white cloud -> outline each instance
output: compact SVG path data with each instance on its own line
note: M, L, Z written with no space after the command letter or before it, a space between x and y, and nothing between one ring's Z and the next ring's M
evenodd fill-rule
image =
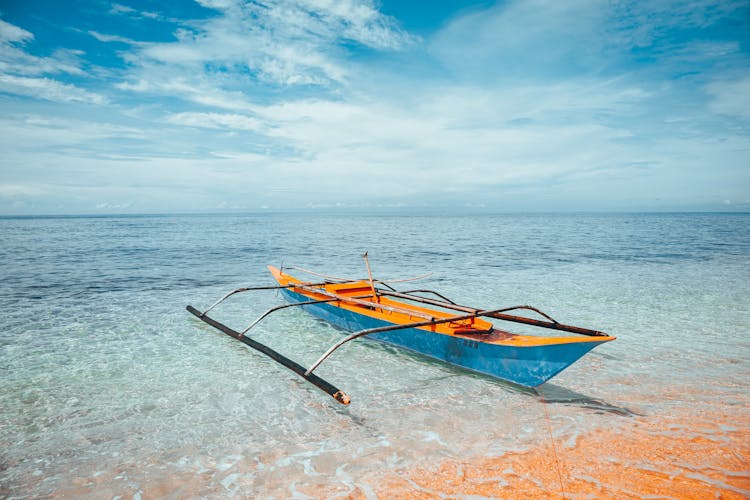
M51 57L37 57L29 54L15 47L7 45L0 44L0 72L8 74L31 76L50 74L62 74L85 75L84 71L80 68L80 52L62 49L55 51Z
M750 79L743 66L726 63L744 55L740 43L732 40L691 41L659 52L660 20L612 26L612 4L593 2L509 1L481 11L464 12L420 48L395 57L361 58L346 48L356 44L382 51L405 48L415 41L367 1L291 0L247 3L234 0L204 0L199 3L216 11L214 17L183 22L172 43L145 43L95 31L89 33L100 41L127 43L125 77L107 97L116 103L127 92L127 105L108 108L106 118L96 108L33 102L38 115L24 108L0 118L1 182L16 201L31 194L17 187L34 186L92 209L209 209L246 203L250 206L392 206L436 204L532 209L545 202L548 209L643 208L656 197L690 200L709 192L716 201L747 199L748 174L746 153L750 141L735 118L748 119ZM48 77L52 72L84 74L80 53L60 51L48 58L34 58L20 47L33 34L5 29L7 42L0 42L0 91L57 102L107 103L103 94L79 87ZM723 60L733 71L710 71L711 84L703 88L706 76L655 77L619 57L621 47L645 49L661 60L654 71L702 67L707 60ZM623 10L669 12L668 5L616 2ZM678 8L687 25L702 26L717 20L704 12L696 17ZM132 18L144 15L117 3L113 9ZM22 100L7 99L9 108Z
M104 202L96 204L96 208L102 210L124 210L129 209L134 205L131 203L119 203Z
M33 34L19 27L0 20L0 75L35 76L49 74L65 74L84 75L81 65L82 51L59 48L54 51L50 57L39 57L29 54L22 46L27 42L34 39Z
M139 11L131 7L125 5L114 3L111 8L109 12L110 14L121 15L127 15L131 17L137 18L141 18L160 19L162 16L158 13L146 11Z
M232 7L237 3L233 0L196 0L197 3L207 8L224 10Z
M22 77L5 74L0 74L0 91L15 94L58 102L76 102L94 104L103 104L107 102L105 96L82 89L70 84L66 84L49 78L36 78Z
M0 197L10 198L25 197L35 197L44 195L48 193L37 185L28 185L6 184L0 184Z
M68 160L74 164L85 158L142 158L146 153L146 145L150 145L153 137L158 137L157 131L112 124L108 122L87 119L85 110L77 109L82 116L75 118L23 113L8 113L0 118L0 150L5 152L0 158L0 173L5 174L5 179L14 179L13 175L21 175L21 178L34 179L39 182L52 180L55 176L55 169L45 171L50 165L63 164ZM148 152L148 156L159 154L157 150ZM135 151L127 145L140 145ZM40 103L45 108L55 104ZM102 170L101 175L106 178L107 172Z
M128 14L136 12L133 8L121 4L113 3L111 9L110 8L110 13L119 14Z
M602 23L606 15L606 3L583 0L573 0L561 2L551 0L506 1L495 7L466 14L453 20L430 41L430 51L450 70L462 78L515 78L519 76L565 74L577 74L583 66L595 68L603 56L601 42L604 38Z
M171 115L167 119L168 122L174 124L194 127L213 128L226 128L236 130L256 131L263 128L263 124L258 120L247 116L235 114L205 113L188 112Z
M112 42L116 42L129 44L134 45L140 43L136 41L125 37L114 35L103 34L93 30L88 31L88 33L99 41L107 43Z
M305 30L314 31L319 34L324 34L330 38L337 35L377 49L398 49L412 42L415 38L401 31L395 20L382 14L370 2L351 0L302 0L295 2L288 2L277 5L280 14L285 16L294 11L298 26ZM324 22L316 27L315 18L321 18Z
M346 63L346 53L339 43L348 40L380 50L400 49L412 42L413 38L399 29L395 20L380 13L370 3L353 1L336 2L295 0L258 3L236 0L232 1L202 1L202 5L219 11L221 15L193 22L176 32L177 42L144 44L140 50L128 56L128 61L138 68L129 78L130 90L145 91L147 87L135 85L133 81L145 80L150 82L149 91L159 87L164 74L192 80L199 78L211 79L219 75L224 79L254 80L269 84L294 87L311 85L325 87L345 84L349 70Z
M127 91L168 95L179 95L182 99L205 106L237 111L253 111L257 107L249 102L247 96L239 91L226 91L216 87L215 82L205 81L200 78L176 77L163 76L163 78L141 79L131 82L116 83L115 87Z
M617 143L619 139L628 135L627 131L598 125L585 118L597 99L608 106L617 106L603 93L577 115L567 113L567 123L545 123L545 112L554 116L561 109L566 109L572 96L577 96L577 85L568 88L506 89L497 92L463 87L450 90L423 89L419 105L407 108L399 102L374 101L364 102L336 102L317 100L290 102L256 109L257 116L268 124L266 134L289 143L302 164L290 157L281 171L304 176L309 171L315 172L322 184L334 186L357 185L362 189L411 195L428 192L439 193L448 190L475 191L483 186L534 181L571 175L582 168L621 170L620 166L632 160L632 148ZM531 116L539 122L520 127L510 122L522 116Z
M572 76L620 73L641 65L655 71L684 72L687 65L711 63L740 49L736 41L711 41L687 31L707 28L747 9L747 3L739 0L718 3L713 0L697 0L678 2L672 0L600 2L585 0L510 0L486 9L468 13L454 19L431 40L430 51L449 70L459 78L489 80L566 78ZM652 64L637 60L637 53L646 49Z
M673 45L665 40L665 35L669 29L705 29L733 15L747 10L747 2L743 0L726 0L719 2L712 0L691 0L685 1L663 0L654 0L647 2L636 0L624 0L610 4L611 14L608 19L615 28L609 34L617 39L614 42L636 47L648 47L658 43L661 49L671 49Z
M750 74L744 78L740 79L713 82L707 86L707 91L713 98L710 104L712 110L717 113L742 118L746 120L750 120Z
M34 39L34 35L31 33L17 26L8 23L0 19L0 42L19 42L24 43Z

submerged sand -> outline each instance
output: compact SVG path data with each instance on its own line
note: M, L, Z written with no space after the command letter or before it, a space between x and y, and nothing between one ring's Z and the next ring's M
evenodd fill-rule
M557 436L524 451L510 452L495 457L477 457L465 461L445 460L437 463L427 462L408 468L389 468L387 464L374 462L355 475L342 469L338 463L318 461L306 479L292 481L282 472L263 471L262 463L284 458L271 450L263 457L245 458L226 463L212 463L209 457L201 458L202 467L184 467L178 472L160 459L146 462L128 463L88 475L73 475L59 482L52 497L92 498L233 497L287 498L292 496L318 498L493 498L670 498L689 499L750 497L750 420L744 407L736 413L683 411L657 417L637 416L621 419L610 429L596 429L571 436Z
M598 430L583 435L573 444L555 443L555 451L550 444L519 453L510 453L500 457L478 459L472 462L445 462L433 467L424 467L398 474L385 474L376 483L375 491L383 498L434 498L475 496L497 498L669 498L691 499L750 497L750 434L747 420L738 421L730 414L708 414L698 417L694 415L668 416L655 419L639 417L615 430Z

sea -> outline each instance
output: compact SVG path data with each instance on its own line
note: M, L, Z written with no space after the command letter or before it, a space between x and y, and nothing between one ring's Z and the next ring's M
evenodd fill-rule
M750 498L750 213L591 213L551 214L339 213L310 211L242 214L2 217L0 226L0 498L516 498L527 495L566 498L627 497L682 498ZM540 388L527 389L364 338L339 349L316 373L348 393L353 401L346 407L266 357L195 319L184 307L205 308L234 288L274 284L266 266L296 266L333 276L366 278L365 251L376 279L425 278L393 285L398 288L433 288L457 302L483 308L532 304L563 323L601 330L618 339L600 346ZM252 337L307 366L345 333L295 307L274 314L252 330ZM213 317L239 330L283 300L275 290L238 294L212 311ZM544 330L496 321L499 327L515 332L545 334Z

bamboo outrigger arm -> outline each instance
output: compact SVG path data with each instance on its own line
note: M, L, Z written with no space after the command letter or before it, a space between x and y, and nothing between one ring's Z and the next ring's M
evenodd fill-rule
M436 291L427 289L415 289L417 290L399 291L393 291L379 290L379 294L397 297L447 308L464 312L478 312L480 309L460 305ZM505 311L520 309L530 310L542 316L554 324L560 324L555 319L537 308L529 305L520 305L506 308ZM425 297L412 295L415 293L429 293L439 297L443 300L432 299Z
M299 288L303 286L312 287L321 287L332 283L329 280L324 282L312 283L301 283L284 285L249 287L244 287L236 289L228 293L223 296L204 311L202 312L203 316L209 312L224 301L235 294L251 291L278 290L294 288ZM356 282L356 280L342 282L344 283L351 282Z
M520 305L518 306L510 307L488 315L488 317L513 322L526 324L543 328L553 329L588 336L608 336L603 332L560 323L550 316L537 308L527 305ZM379 290L382 295L404 298L427 304L463 312L480 312L475 308L469 307L430 298L395 292L384 290ZM502 313L518 309L530 310L539 314L549 321L543 321L514 315L504 314Z
M416 289L405 291L395 291L379 290L379 294L392 296L443 307L464 312L476 312L481 310L479 309L460 305L436 291L428 289ZM521 309L530 310L542 316L553 323L558 324L560 323L547 314L535 307L527 305L520 305L512 307L506 309L506 311L517 309ZM416 293L429 293L441 298L443 300L432 299L414 294Z

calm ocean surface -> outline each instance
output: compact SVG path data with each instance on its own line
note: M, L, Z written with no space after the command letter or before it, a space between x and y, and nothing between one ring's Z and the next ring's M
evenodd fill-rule
M341 493L374 491L372 471L408 469L446 460L469 460L526 449L549 440L543 418L546 405L556 440L573 447L578 436L593 429L616 428L635 418L653 418L702 408L747 418L750 396L750 214L473 215L443 216L263 214L259 215L32 218L0 218L0 497L76 496L237 495L299 496L315 485L335 485ZM537 391L523 389L369 341L354 341L335 355L317 372L352 396L352 405L344 407L284 368L196 320L184 310L187 303L202 309L236 286L272 284L266 265L295 265L337 276L366 276L361 254L367 249L376 278L398 278L433 273L419 285L437 289L457 301L486 308L526 304L538 307L562 322L602 330L619 338L595 350ZM288 310L262 322L253 335L304 365L312 363L342 333L301 311ZM219 307L213 316L236 328L244 327L265 309L283 301L274 291L240 295ZM511 331L536 331L508 326Z

